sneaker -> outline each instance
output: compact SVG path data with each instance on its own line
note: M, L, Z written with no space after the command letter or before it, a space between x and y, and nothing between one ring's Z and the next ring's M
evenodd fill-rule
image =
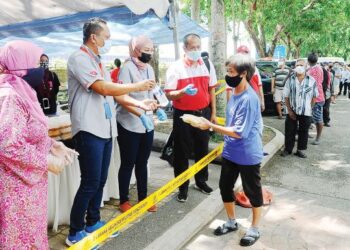
M293 154L301 158L307 158L306 154L299 150L297 150L296 153Z
M177 201L182 202L183 203L187 201L187 194L184 194L180 192L179 193L177 197Z
M209 194L207 195L211 194L212 191L213 193L213 189L207 185L208 184L204 182L202 183L196 183L194 187L198 190L205 194Z
M130 201L127 201L119 205L119 210L123 213L125 212L131 208L132 208L132 205L128 202Z
M107 223L104 221L98 221L98 222L91 226L87 226L85 227L85 231L87 234L88 235L99 229L105 225ZM119 235L119 231L117 231L108 237L112 238L117 237Z
M157 207L158 206L154 205L148 209L148 212L157 212Z
M65 245L71 246L80 241L89 235L83 230L82 231L78 231L74 236L69 234L66 239L65 243L67 244Z
M326 127L330 127L332 126L328 123L325 123L324 126Z

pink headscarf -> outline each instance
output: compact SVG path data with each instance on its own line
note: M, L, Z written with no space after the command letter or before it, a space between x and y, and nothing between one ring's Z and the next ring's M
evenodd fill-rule
M38 63L41 55L43 53L43 49L32 43L27 41L22 41L19 40L6 43L4 47L0 51L0 72L4 72L0 76L0 87L12 87L17 94L21 97L23 101L26 105L28 112L42 123L47 124L47 119L44 114L37 99L36 93L28 83L21 78L27 74L27 69L34 68L38 67ZM24 69L22 70L16 71L19 69Z
M134 37L130 40L129 45L129 53L131 58L129 60L133 61L139 69L144 69L147 67L147 63L144 63L139 60L138 57L140 57L142 53L141 50L142 48L146 46L153 47L153 43L151 39L146 36L142 35L139 36L135 37Z

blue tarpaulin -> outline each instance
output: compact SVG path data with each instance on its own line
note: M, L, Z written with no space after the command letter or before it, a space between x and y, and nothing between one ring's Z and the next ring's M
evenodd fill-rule
M0 26L0 47L8 41L20 38L33 41L45 49L45 52L51 55L67 55L78 48L82 42L82 27L84 22L91 17L101 17L107 21L111 32L111 37L113 45L126 45L132 36L143 34L147 35L157 44L166 44L173 43L173 32L169 27L170 25L168 15L160 19L152 9L141 15L137 15L125 6L113 7L104 9L78 13L45 19L35 20L28 22L18 23L2 26ZM180 13L178 20L178 30L180 38L189 33L194 32L198 34L202 37L207 37L209 32L200 26L184 14Z

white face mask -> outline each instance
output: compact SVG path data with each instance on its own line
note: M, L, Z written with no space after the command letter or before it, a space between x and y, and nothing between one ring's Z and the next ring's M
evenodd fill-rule
M112 44L111 40L106 40L104 41L104 45L103 47L99 47L98 45L98 48L99 54L104 54L108 53L112 46Z
M296 73L296 74L300 75L305 73L305 67L303 66L299 66L301 65L297 66L296 67L294 70Z
M201 55L201 51L188 51L190 52L186 52L186 56L192 61L198 61L200 59Z

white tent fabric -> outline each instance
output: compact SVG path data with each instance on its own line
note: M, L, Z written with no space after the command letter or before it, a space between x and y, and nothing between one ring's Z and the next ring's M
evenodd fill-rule
M117 6L127 6L133 13L140 15L146 13L149 9L153 9L156 14L161 18L165 16L169 7L169 3L168 0L12 0L10 1L1 1L0 6L0 26L30 21L55 17L94 10L100 10Z

